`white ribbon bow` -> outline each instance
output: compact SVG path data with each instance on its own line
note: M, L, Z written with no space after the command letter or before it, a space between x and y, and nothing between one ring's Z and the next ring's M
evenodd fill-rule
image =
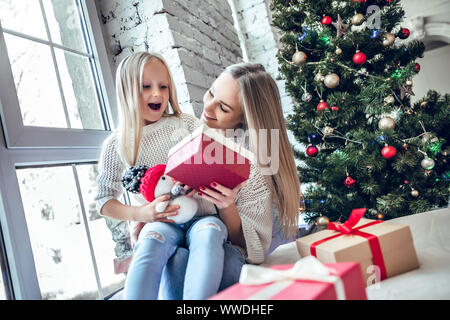
M259 300L268 299L276 293L279 292L297 280L304 280L333 283L334 284L338 300L345 300L345 292L342 280L336 275L336 271L332 268L328 268L324 265L316 258L312 256L308 256L296 262L292 268L285 270L277 270L260 266L247 264L242 267L239 283L243 285L259 285L274 282L273 284L266 287L250 298Z

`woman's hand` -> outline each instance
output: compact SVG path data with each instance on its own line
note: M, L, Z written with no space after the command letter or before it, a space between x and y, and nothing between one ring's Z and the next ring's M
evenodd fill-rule
M160 203L164 201L168 201L170 197L169 195L164 195L154 199L155 200L150 203L140 206L134 208L136 208L133 220L143 222L166 222L173 223L174 221L168 218L178 214L177 210L181 207L178 205L168 205L163 212L158 212L155 207Z
M201 198L209 201L216 205L219 210L227 208L235 203L236 198L238 193L240 189L246 185L246 180L232 189L226 187L215 182L212 182L211 185L215 190L210 189L204 186L200 186L198 194Z

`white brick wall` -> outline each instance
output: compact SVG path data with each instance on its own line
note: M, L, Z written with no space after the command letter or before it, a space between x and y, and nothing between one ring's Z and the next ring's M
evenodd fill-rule
M267 71L271 74L275 80L279 76L278 68L278 61L276 55L279 49L279 36L276 31L271 25L272 18L269 6L271 0L228 0L234 2L239 26L242 33L249 61L263 64ZM285 82L282 80L276 80L278 86L280 91L284 115L286 116L293 111L293 103L291 98L285 89ZM297 142L289 130L288 132L289 138L291 142L297 149L301 150L305 148Z
M214 80L226 66L242 60L242 54L238 37L234 26L230 7L227 1L203 0L136 0L132 2L124 0L95 0L103 23L103 30L109 52L111 68L114 72L122 58L134 51L154 51L162 54L169 64L176 85L179 103L183 111L199 117L203 108L203 95Z

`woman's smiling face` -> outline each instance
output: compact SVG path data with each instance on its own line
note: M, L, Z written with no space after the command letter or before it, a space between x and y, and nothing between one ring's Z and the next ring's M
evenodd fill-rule
M244 121L243 111L239 97L240 89L237 81L227 72L223 72L214 82L209 90L205 94L203 99L204 105L203 113L201 119L208 127L218 129L231 129L238 128Z
M154 123L160 119L163 113L167 109L169 98L169 74L164 64L158 60L151 60L144 67L142 78L142 85L140 101L143 116L145 120L146 124Z

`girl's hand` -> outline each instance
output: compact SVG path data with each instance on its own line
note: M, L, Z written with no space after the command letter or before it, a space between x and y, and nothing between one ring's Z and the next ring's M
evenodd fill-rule
M246 180L234 188L230 189L213 181L211 185L215 190L210 189L206 187L202 186L199 189L198 196L215 204L219 210L224 209L234 204L239 190L246 185Z
M170 196L168 195L164 195L157 198L150 203L137 207L136 206L136 210L134 220L142 222L167 222L172 223L175 222L168 217L176 215L178 214L177 210L181 207L178 205L168 205L166 209L162 212L158 212L156 209L156 205L161 202L169 200Z

